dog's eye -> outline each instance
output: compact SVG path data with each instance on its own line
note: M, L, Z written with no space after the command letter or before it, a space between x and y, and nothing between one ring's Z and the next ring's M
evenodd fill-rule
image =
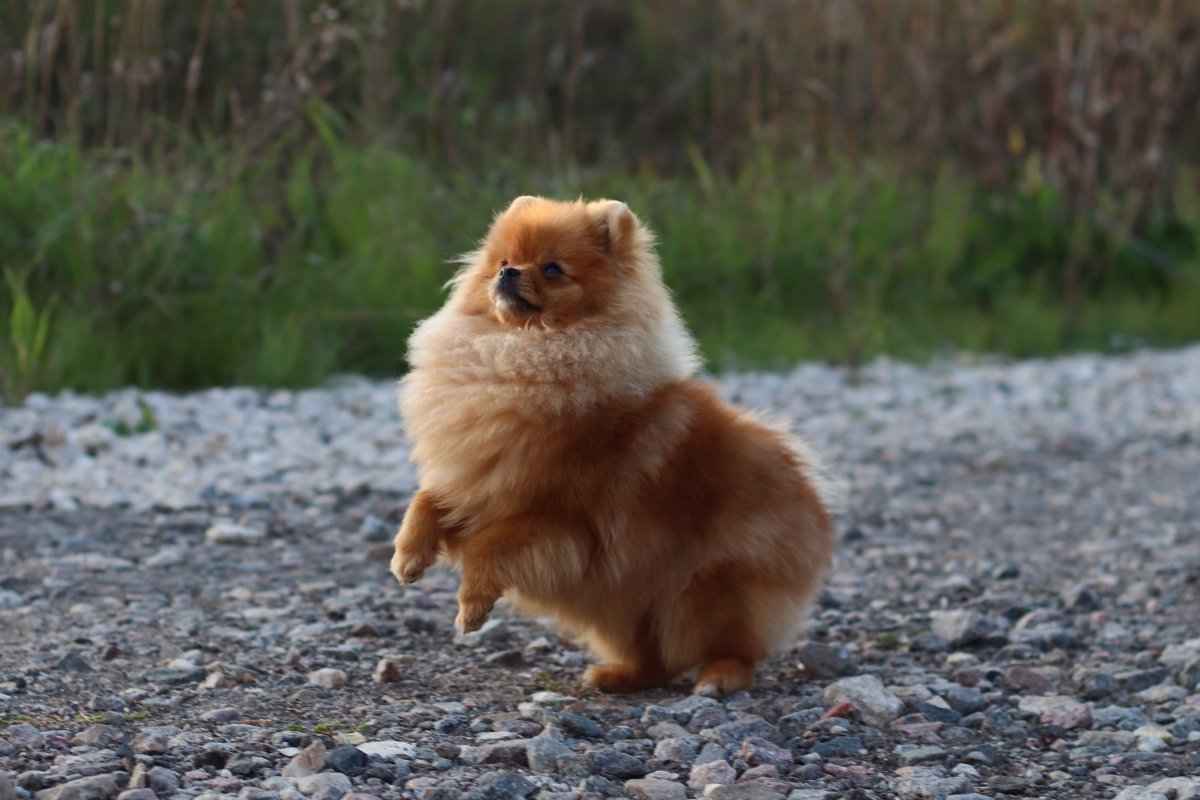
M508 266L508 262L506 259L502 259L499 263L499 266L503 268L504 267Z
M551 262L543 265L542 270L543 274L549 277L555 277L562 276L564 273L560 266L556 262Z

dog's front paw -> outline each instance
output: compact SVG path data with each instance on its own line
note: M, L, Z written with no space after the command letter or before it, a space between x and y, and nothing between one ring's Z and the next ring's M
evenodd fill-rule
M457 628L463 633L468 633L478 630L488 619L494 603L474 600L465 600L460 598L459 610L455 623Z
M436 560L437 552L432 550L415 550L397 546L391 561L391 572L401 584L409 584L417 581Z

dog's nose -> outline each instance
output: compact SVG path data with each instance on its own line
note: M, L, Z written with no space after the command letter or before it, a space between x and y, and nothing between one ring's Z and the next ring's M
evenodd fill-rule
M500 270L499 277L501 281L514 281L518 279L521 273L519 269L512 267L505 267Z

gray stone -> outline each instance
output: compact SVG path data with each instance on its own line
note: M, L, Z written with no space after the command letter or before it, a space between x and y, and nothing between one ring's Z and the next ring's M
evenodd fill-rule
M813 746L812 750L823 758L833 758L859 755L867 753L863 740L856 736L839 736L824 742L819 743Z
M126 735L123 731L111 725L95 724L76 734L71 740L71 744L103 748L113 748L125 743Z
M604 739L604 730L594 720L579 714L563 711L558 714L558 720L565 731L579 737L593 739Z
M1176 679L1180 686L1190 692L1195 692L1200 691L1200 656L1195 656L1182 663L1177 667L1176 674Z
M668 738L674 738L687 737L691 735L687 729L677 723L664 721L656 723L648 728L646 732L648 737L656 741Z
M169 667L165 668L154 668L146 671L143 677L146 682L163 686L180 686L199 683L205 680L208 674L206 669L202 667Z
M7 772L0 771L0 800L16 800L17 797L15 787L12 780L9 776Z
M136 789L130 789L120 792L117 796L117 800L158 800L157 796L154 791L148 788L138 788Z
M833 678L855 674L858 669L858 661L852 652L845 646L812 641L805 641L799 648L798 657L806 672L818 678Z
M702 708L710 708L719 707L719 702L713 698L700 695L690 695L670 705L670 710L676 714L676 720L686 725L687 719L681 719L680 716L689 717L698 710Z
M673 707L669 708L655 704L647 704L644 708L639 721L648 726L662 722L685 723L690 717L690 712L678 710Z
M325 766L336 771L349 775L356 775L366 768L369 760L367 754L352 745L343 745L328 751L325 760Z
M1024 645L1047 652L1056 649L1074 649L1079 646L1079 639L1077 634L1065 626L1056 624L1048 624L1014 632L1009 641L1016 645Z
M78 651L70 651L54 664L54 669L59 671L74 672L90 672L94 670Z
M529 765L527 750L531 740L521 739L510 740L498 742L480 747L476 754L476 763L484 765L491 764L524 767Z
M1035 668L1023 665L1015 665L1006 670L1004 676L1004 684L1013 690L1044 695L1052 692L1057 689L1059 682L1053 672L1044 668Z
M1111 705L1093 711L1093 724L1099 727L1111 727L1126 731L1131 731L1149 722L1149 718L1141 708Z
M1089 612L1100 608L1100 598L1096 591L1091 585L1084 583L1077 583L1068 586L1061 591L1059 596L1065 610L1073 612Z
M160 766L154 766L147 771L145 776L146 786L160 796L167 796L176 792L180 787L180 781L177 775L170 769Z
M793 737L802 736L810 726L819 721L823 714L823 708L810 708L794 712L780 717L777 722L777 726L786 737Z
M996 626L984 616L978 612L966 610L952 610L948 611L931 611L931 630L952 648L961 647L981 641L995 632Z
M486 644L498 645L507 642L510 637L509 624L503 619L494 617L487 620L479 630L464 634L460 632L455 635L455 643L467 646L476 646ZM533 702L537 703L536 694L555 695L554 691L553 692L536 693Z
M960 776L947 777L941 768L933 767L912 766L899 768L896 772L897 776L891 784L900 800L945 800L948 796L971 791L971 785L967 778Z
M969 687L954 685L944 690L942 697L953 710L965 716L985 709L990 705L979 690Z
M706 796L712 800L783 800L785 796L783 792L771 787L760 781L750 781L742 783L718 785Z
M634 800L686 800L686 791L683 785L672 781L647 778L633 779L624 782L624 795Z
M705 729L718 727L729 721L729 716L723 708L719 706L705 707L696 709L686 724L687 729L692 732L699 732Z
M536 788L530 781L519 775L507 772L498 771L484 774L475 783L475 788L482 792L485 800L519 800L531 794Z
M36 749L42 747L45 741L45 736L39 729L28 723L19 723L2 728L5 738L14 745L24 748Z
M1067 730L1090 726L1093 721L1090 709L1086 704L1067 696L1027 696L1020 699L1018 707L1021 711L1038 715L1039 721L1045 724L1061 726Z
M1126 787L1116 796L1115 800L1200 800L1200 782L1184 777L1163 778L1146 786L1134 786Z
M525 749L529 769L539 773L547 773L554 772L557 768L557 759L561 756L571 752L570 748L561 742L548 736L537 736L527 742Z
M944 698L938 698L943 703L929 702L919 702L915 704L915 711L923 716L930 722L943 723L951 725L958 723L963 715L949 707L948 703L945 703Z
M754 715L747 715L737 720L719 725L712 729L717 741L725 747L739 747L743 741L752 738L764 739L777 744L781 744L786 740L777 727Z
M587 753L587 761L592 771L606 778L623 779L642 777L649 771L641 760L631 755L611 750L600 750Z
M382 542L391 540L392 528L382 519L373 514L368 513L364 517L359 527L358 531L364 541L369 542Z
M215 544L248 545L262 541L265 537L265 532L260 529L225 521L221 521L212 525L205 533L205 540L210 543Z
M281 775L286 778L301 778L313 775L320 772L324 768L327 751L323 741L316 739L281 769Z
M743 743L738 755L744 761L752 767L763 765L771 765L777 768L779 772L786 775L794 766L794 758L790 750L776 745L764 739L749 739Z
M157 726L144 729L136 734L130 744L132 750L136 753L148 755L158 755L166 752L171 738L181 732L181 729L173 726Z
M309 673L308 676L308 684L332 690L344 687L348 683L348 678L346 672L340 669L334 668L322 668Z
M905 750L899 753L900 762L907 766L943 761L947 757L948 753L944 748L930 745L931 746L920 746Z
M38 800L108 800L116 797L124 780L128 776L124 773L107 773L73 780L54 787L39 791L33 796Z
M222 723L232 722L241 716L239 709L232 707L224 707L207 711L200 715L200 720Z
M251 756L247 755L237 755L226 763L225 768L235 776L244 777L250 777L256 774L258 770Z
M731 784L737 781L737 772L729 763L723 760L715 760L706 763L696 764L690 771L688 783L689 787L701 791L710 784Z
M415 754L415 747L412 743L394 740L382 740L378 741L367 742L357 745L358 749L369 756L375 755L386 760L398 758L412 758Z
M1127 670L1116 673L1113 677L1119 687L1128 692L1139 692L1158 684L1169 678L1171 670L1167 667L1157 667L1150 669Z
M849 703L860 715L867 724L880 727L886 726L898 716L903 707L903 702L893 694L887 691L879 680L874 675L862 675L842 679L826 687L822 694L822 700L828 708L843 702Z
M341 773L333 772L324 772L306 776L298 778L296 786L299 791L314 800L339 800L351 789L351 781L349 777Z
M705 742L702 738L694 736L676 736L663 738L657 742L654 751L654 758L662 762L680 764L691 764Z
M702 764L717 761L728 761L730 756L728 750L721 745L715 742L709 742L704 744L695 758L693 763L698 764Z

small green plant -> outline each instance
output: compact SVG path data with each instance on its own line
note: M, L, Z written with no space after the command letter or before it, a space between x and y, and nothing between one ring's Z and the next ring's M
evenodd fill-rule
M139 420L132 428L124 419L118 420L111 425L112 430L119 436L129 436L137 434L144 434L158 429L159 423L152 407L144 401L138 400Z
M9 717L4 717L0 716L0 727L18 724L31 721L32 717L22 713Z
M313 727L313 731L320 734L326 734L336 732L342 728L342 724L340 720L336 719L319 723Z
M893 651L899 649L902 643L902 638L896 632L883 632L876 637L875 643L875 647L884 651Z
M104 714L80 714L75 719L76 723L85 724L99 724L107 722L110 718Z
M151 715L149 711L139 710L140 711L135 711L125 715L126 721L138 721L149 718Z
M28 271L19 272L13 269L4 269L4 276L10 293L9 324L11 339L11 352L6 354L13 365L11 375L0 369L0 375L4 380L4 393L11 399L19 399L40 383L44 373L44 359L50 327L52 299L41 308L37 308L27 288Z

